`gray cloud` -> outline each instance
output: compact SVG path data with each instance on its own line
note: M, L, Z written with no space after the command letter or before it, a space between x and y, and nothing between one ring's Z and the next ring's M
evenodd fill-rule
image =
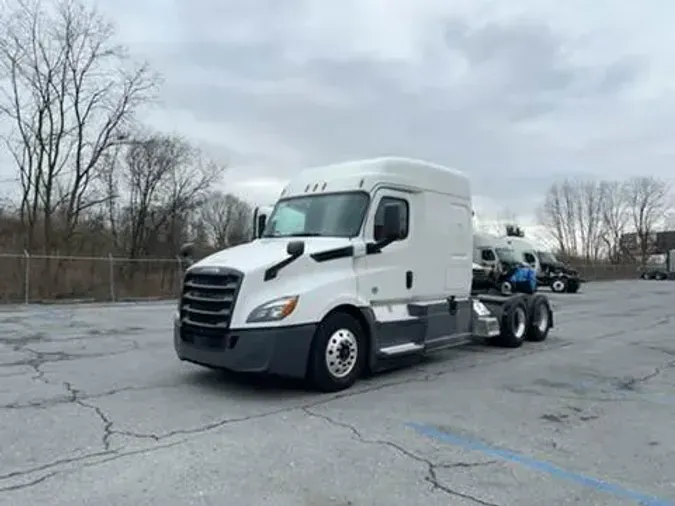
M204 123L204 131L220 124L251 133L250 144L224 134L219 142L208 141L214 152L225 153L239 169L237 177L268 175L286 179L300 165L385 154L397 154L429 159L466 170L478 192L524 214L531 211L533 200L525 195L539 195L553 179L575 172L599 175L616 173L621 162L620 149L605 159L600 150L615 136L630 135L630 125L620 132L615 132L617 111L626 109L625 120L630 123L634 103L626 105L626 98L638 88L651 68L644 56L615 53L596 54L593 59L579 57L579 41L545 19L511 17L480 23L457 14L441 16L419 32L424 37L414 58L375 54L371 48L354 51L360 40L350 31L335 35L313 25L318 17L328 19L317 2L256 0L244 2L215 2L197 0L172 13L173 43L153 46L146 54L166 75L163 107L190 112L195 124ZM340 10L324 1L338 27L361 26L362 19L337 19ZM376 19L357 34L378 28ZM206 132L195 130L188 133L198 138ZM162 22L148 23L148 30ZM258 141L255 132L265 132ZM277 147L266 142L273 137ZM289 148L281 154L279 146Z

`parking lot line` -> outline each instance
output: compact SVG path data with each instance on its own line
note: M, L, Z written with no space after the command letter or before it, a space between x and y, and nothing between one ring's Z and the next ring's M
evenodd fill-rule
M554 478L575 483L579 485L612 495L618 498L635 501L642 506L675 506L674 502L625 488L623 486L585 475L566 470L548 462L523 455L514 451L490 446L483 442L452 434L428 425L417 423L409 423L408 426L423 435L432 439L457 446L486 455L522 465L536 471L548 474Z

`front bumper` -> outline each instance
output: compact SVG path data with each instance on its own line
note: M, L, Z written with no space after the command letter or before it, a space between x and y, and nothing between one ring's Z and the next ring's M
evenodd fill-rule
M316 329L316 324L239 330L233 329L217 332L181 325L177 318L174 322L174 345L177 355L181 360L205 366L230 370L236 372L265 373L304 379L312 340Z

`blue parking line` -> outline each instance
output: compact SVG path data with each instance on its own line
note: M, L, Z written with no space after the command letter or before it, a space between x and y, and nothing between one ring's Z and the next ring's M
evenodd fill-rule
M489 456L520 464L531 469L548 474L555 478L571 482L609 494L622 499L631 500L643 506L675 506L674 502L645 494L625 488L619 485L588 476L568 471L545 461L538 460L509 450L492 447L482 442L444 432L434 427L417 423L409 423L407 426L432 439L458 446L468 450L476 451Z

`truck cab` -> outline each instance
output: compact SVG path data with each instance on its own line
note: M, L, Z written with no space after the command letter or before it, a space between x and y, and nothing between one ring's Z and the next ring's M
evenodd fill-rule
M541 266L536 252L536 248L528 241L521 237L505 236L507 237L502 238L502 242L514 251L518 260L528 265L539 274L541 270Z
M382 370L398 359L470 342L474 338L493 340L507 346L520 346L524 340L543 341L552 325L552 313L546 297L472 298L473 241L471 192L468 178L459 171L426 162L393 157L348 162L303 170L284 188L258 239L211 255L192 265L185 273L180 302L174 318L174 344L179 359L198 364L244 372L270 373L310 380L319 390L334 391L349 387L364 372ZM437 216L447 217L441 224Z
M576 270L558 259L554 253L548 251L540 250L536 252L540 265L540 269L538 273L538 282L543 286L549 286L554 293L577 293L583 281Z
M522 263L522 261L513 247L500 237L489 234L482 234L476 233L473 237L473 256L474 262L488 269L499 270L508 269Z
M254 209L253 213L252 236L252 240L254 240L261 237L263 233L269 216L272 212L274 208L273 206L259 206Z

